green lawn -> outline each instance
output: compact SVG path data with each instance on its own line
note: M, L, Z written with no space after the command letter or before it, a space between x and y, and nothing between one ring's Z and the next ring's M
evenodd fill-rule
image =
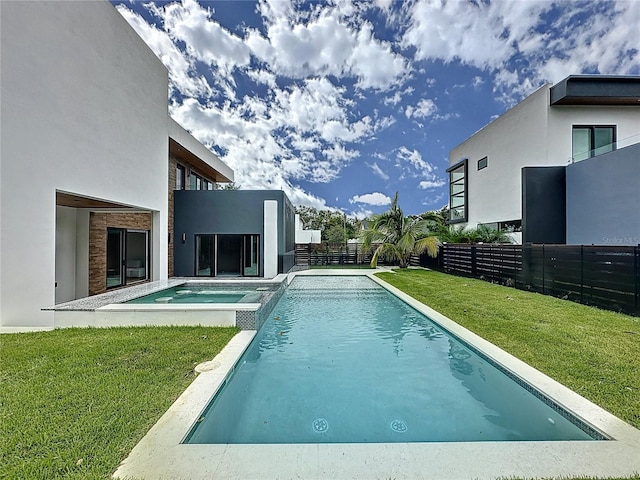
M523 291L478 280L458 277L432 271L409 269L377 274L384 280L536 368L634 426L640 429L640 318L602 310L547 296Z
M85 329L66 329L47 332L0 335L0 479L104 479L109 477L119 464L194 378L193 368L200 362L212 359L237 332L234 328L176 327L147 327L141 328Z

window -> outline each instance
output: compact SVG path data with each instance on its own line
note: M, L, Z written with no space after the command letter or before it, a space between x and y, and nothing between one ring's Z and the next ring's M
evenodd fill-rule
M213 183L205 179L199 175L191 171L190 182L191 186L191 190L213 190Z
M616 134L616 126L573 126L572 137L572 157L574 162L583 160L605 153L615 150Z
M175 189L178 190L183 190L186 188L185 181L186 176L185 171L185 167L181 165L178 164L176 167L176 185Z
M467 159L463 159L462 161L451 167L447 171L450 177L450 219L448 223L458 223L467 221L467 189L466 185L467 169Z
M497 222L489 223L479 223L478 226L483 226L489 229L493 230L497 230L503 232L518 232L522 231L522 224L521 219L516 219L518 220L513 220Z
M481 170L487 167L488 165L488 157L485 157L477 161L477 170Z

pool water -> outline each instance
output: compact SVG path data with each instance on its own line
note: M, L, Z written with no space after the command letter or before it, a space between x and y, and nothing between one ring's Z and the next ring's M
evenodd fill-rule
M548 405L429 319L366 277L296 277L284 294L225 384L216 395L186 439L185 443L354 443L560 440L593 440L590 436Z
M254 289L242 289L216 286L188 285L173 287L125 302L131 304L184 304L229 303L259 303L262 296L261 292Z

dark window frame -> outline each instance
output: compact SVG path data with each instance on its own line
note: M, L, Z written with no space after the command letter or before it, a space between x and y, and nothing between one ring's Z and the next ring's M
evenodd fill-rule
M588 125L576 124L578 125L572 125L572 133L571 137L572 145L572 160L575 161L575 158L585 155L587 156L579 160L583 160L594 157L594 151L607 145L596 147L595 144L596 129L611 129L613 133L612 136L611 151L615 151L617 144L617 125L604 124ZM574 152L574 132L576 129L589 130L589 144L590 148L585 152ZM608 151L603 153L609 153Z
M186 168L182 165L177 163L176 168L176 182L175 189L178 190L185 190L186 188Z
M483 169L488 167L488 156L485 156L477 161L477 170L479 171ZM484 160L484 162L481 166L481 161L482 163Z
M446 170L449 175L449 205L450 219L445 223L450 224L464 223L468 221L468 159L464 158ZM455 194L455 197L460 198L461 193L463 199L463 216L455 219L451 219L452 213L453 213L452 200L454 196L453 191L453 184L458 185L463 184L463 191ZM463 169L463 178L452 182L452 174L461 168Z

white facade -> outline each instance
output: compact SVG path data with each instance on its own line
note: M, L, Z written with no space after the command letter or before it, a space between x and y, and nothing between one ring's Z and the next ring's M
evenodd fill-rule
M299 214L295 214L295 244L320 244L322 240L321 230L305 230L304 228Z
M571 163L572 153L572 129L574 125L616 125L618 143L623 143L628 140L636 144L640 139L640 112L636 106L575 105L562 105L550 106L550 92L552 85L547 84L494 121L477 132L450 152L449 161L452 167L467 158L467 175L465 187L467 191L467 221L460 224L472 227L482 224L520 220L522 216L522 192L521 171L523 167L544 166L565 166ZM478 161L486 157L487 167L478 170Z
M40 310L62 301L87 296L89 277L89 213L95 205L121 212L143 211L152 213L150 271L152 280L167 278L168 166L169 135L189 135L169 121L167 110L168 75L165 67L109 2L0 2L1 40L1 120L0 187L0 326L53 327L53 314ZM56 201L65 196L66 202Z

